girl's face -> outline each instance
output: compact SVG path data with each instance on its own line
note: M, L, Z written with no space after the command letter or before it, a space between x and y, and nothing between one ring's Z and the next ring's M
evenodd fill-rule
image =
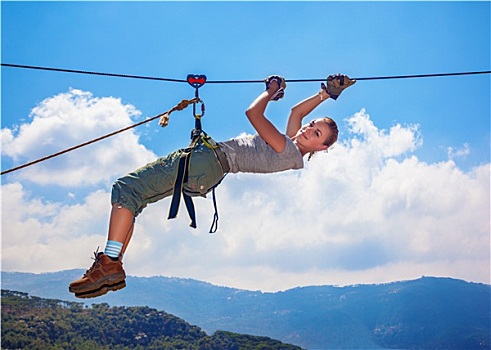
M330 128L327 124L323 119L317 119L305 125L299 130L295 136L295 139L298 146L307 152L317 151L321 151L327 149L326 141L330 137L332 132Z

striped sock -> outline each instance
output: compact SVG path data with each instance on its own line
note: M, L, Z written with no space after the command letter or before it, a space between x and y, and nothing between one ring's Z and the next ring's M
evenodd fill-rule
M104 253L108 256L113 259L118 259L123 246L123 243L118 242L116 241L108 240L105 248Z

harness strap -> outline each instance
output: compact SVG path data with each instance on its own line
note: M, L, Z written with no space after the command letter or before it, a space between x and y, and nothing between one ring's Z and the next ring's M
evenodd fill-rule
M183 195L186 206L188 210L189 215L191 219L190 227L196 228L196 222L194 206L190 197L183 193L183 184L187 181L189 165L192 152L194 145L190 145L190 147L186 148L182 153L179 160L178 169L174 186L173 195L169 212L168 219L172 219L176 217L178 213L180 204L181 194Z
M210 228L209 233L216 233L216 232L218 228L218 219L219 221L218 210L216 201L215 190L215 186L212 190L212 194L214 209L215 211L212 224Z
M195 208L191 197L184 193L183 194L184 201L191 221L190 227L195 228L197 227L196 220Z

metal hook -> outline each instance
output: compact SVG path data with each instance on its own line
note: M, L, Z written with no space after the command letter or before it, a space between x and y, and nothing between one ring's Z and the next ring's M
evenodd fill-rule
M199 98L199 88L206 83L207 77L204 75L188 74L187 79L188 83L195 88L195 97L197 100L197 102L193 104L193 114L195 118L195 130L199 132L202 130L201 123L201 118L204 114L205 110L204 104ZM201 102L201 114L197 114L196 109L196 103Z

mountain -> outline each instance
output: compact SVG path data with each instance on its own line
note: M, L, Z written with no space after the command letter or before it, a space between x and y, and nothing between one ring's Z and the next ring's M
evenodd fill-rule
M2 310L1 314L2 328L2 349L27 349L31 350L68 349L74 350L93 349L156 349L225 350L248 350L259 349L282 350L300 350L300 348L268 338L243 335L220 331L210 336L197 327L167 313L146 307L111 307L107 304L95 304L90 308L84 308L83 303L69 302L30 296L26 293L2 290Z
M490 349L490 294L491 286L447 278L424 277L416 280L374 285L358 285L342 287L330 286L316 286L296 288L276 293L267 293L216 286L211 284L189 279L158 277L143 278L129 276L126 289L98 298L86 300L86 304L105 303L115 306L146 306L165 311L200 327L209 334L219 330L269 337L310 349L372 349L395 348L432 349ZM2 288L21 291L42 297L73 301L82 301L73 297L67 290L68 283L83 274L84 270L71 270L54 273L37 274L2 272Z

